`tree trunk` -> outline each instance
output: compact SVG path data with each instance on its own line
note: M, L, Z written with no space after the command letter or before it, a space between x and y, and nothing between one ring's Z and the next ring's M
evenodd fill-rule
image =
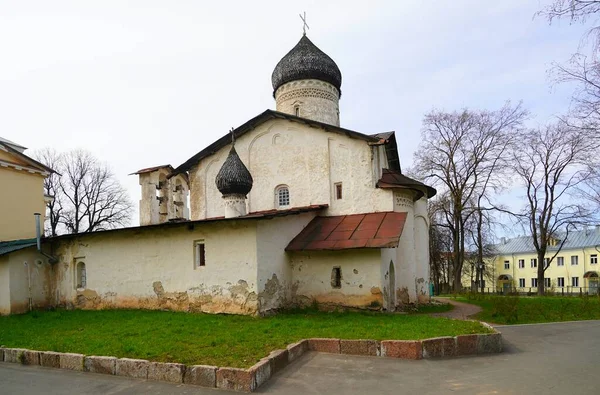
M539 252L541 253L538 253L538 264L537 271L538 287L537 294L540 295L544 295L545 293L544 275L545 273L544 262L545 252L543 253Z

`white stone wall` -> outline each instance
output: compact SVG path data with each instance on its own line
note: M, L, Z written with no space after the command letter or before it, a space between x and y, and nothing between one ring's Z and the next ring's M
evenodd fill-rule
M82 235L75 238L57 241L55 247L60 260L56 268L60 304L72 304L80 308L101 308L105 307L167 309L216 313L256 314L258 309L257 284L256 221L220 221L216 223L198 224L184 224L176 227L139 229ZM198 240L203 240L205 244L206 267L194 267L194 242ZM80 261L86 263L87 285L85 289L76 289L76 264Z
M295 302L302 305L308 305L314 300L320 304L329 305L336 305L354 307L382 306L383 302L382 296L380 267L381 255L379 249L356 249L350 250L330 252L322 251L295 253L290 254L292 273L292 292ZM342 281L341 288L334 288L331 283L332 269L340 266L342 273Z
M275 93L276 107L277 111L286 113L336 126L340 126L339 108L339 91L332 85L323 81L311 79L293 81L280 86Z
M290 260L290 255L283 250L295 236L315 217L315 213L305 213L297 215L283 217L265 221L259 221L257 227L257 258L259 263L258 268L258 288L260 307L260 312L265 313L277 308L288 305L292 299L292 278Z
M372 148L364 141L285 120L273 120L264 123L254 130L240 137L236 142L236 149L241 159L249 169L254 179L254 184L247 201L248 212L275 209L275 188L280 185L288 185L290 192L290 207L297 207L315 204L330 204L327 215L352 214L379 211L393 211L392 191L374 188L376 180L372 168ZM224 216L225 210L222 197L215 184L215 178L231 147L227 146L202 161L190 171L191 196L190 201L192 219L200 219ZM342 182L343 199L335 200L334 183Z
M29 311L29 298L31 297L32 308L43 308L54 304L54 286L52 268L47 259L38 253L35 247L30 247L0 257L0 289L0 314L17 314Z
M419 302L429 302L430 298L429 293L430 274L429 259L429 218L427 210L427 200L425 196L415 202L414 207L414 222L415 244L415 257L416 261L415 280L416 291Z
M180 174L168 179L169 169L165 167L151 172L139 174L139 183L141 187L141 198L139 204L140 226L156 224L166 222L172 219L189 219L190 215L188 203L189 191L188 183L184 175Z
M397 189L394 192L394 211L407 213L406 219L397 250L397 264L395 268L396 282L396 304L416 303L416 285L415 283L417 262L415 250L414 213L414 201L413 203L414 191Z

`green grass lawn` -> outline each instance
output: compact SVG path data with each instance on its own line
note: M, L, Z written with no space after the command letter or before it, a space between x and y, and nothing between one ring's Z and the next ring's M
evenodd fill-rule
M462 296L455 299L457 300L478 305L484 310L473 317L479 320L499 324L516 324L537 323L600 319L600 300L597 296L580 298L576 297L564 297L552 296L538 297L534 296L524 297L480 295L466 297Z
M164 362L179 362L187 364L204 364L245 368L252 365L271 351L305 338L316 337L326 337L350 339L401 340L490 332L478 322L461 321L418 315L346 312L336 313L309 311L286 313L264 318L232 315L216 315L173 312L133 310L71 311L58 310L49 312L35 312L23 315L0 317L0 345L44 351L71 352L94 355L138 358Z

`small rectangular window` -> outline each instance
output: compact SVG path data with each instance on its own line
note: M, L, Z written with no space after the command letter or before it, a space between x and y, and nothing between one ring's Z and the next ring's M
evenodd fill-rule
M339 200L341 200L343 195L342 192L342 183L336 183L335 186L336 199Z
M573 255L572 257L571 255L571 265L578 265L578 257L577 255Z
M558 287L563 287L565 286L564 277L558 277L557 279L557 283Z
M544 258L544 268L548 268L550 264L550 259L548 258Z
M519 268L524 268L525 266L525 260L523 259L519 259L518 264L519 264Z
M598 263L598 259L597 254L593 254L591 255L590 256L590 264L596 264Z
M564 266L564 257L557 257L557 266Z
M526 284L525 278L520 278L519 281L519 287L524 288L525 286L525 282Z
M331 286L334 288L341 288L341 268L339 267L335 267L332 269L331 280Z
M504 261L504 269L510 269L510 265L509 261Z
M579 285L578 277L572 277L572 286L574 287L578 287Z
M532 278L531 281L531 286L533 287L537 287L538 285L538 279L536 278Z
M206 261L205 260L205 245L203 240L199 240L194 242L194 267L196 268L200 267L205 266Z

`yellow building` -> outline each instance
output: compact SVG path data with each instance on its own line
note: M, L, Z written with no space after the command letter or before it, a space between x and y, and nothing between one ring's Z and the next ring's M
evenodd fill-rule
M584 293L597 294L599 287L599 270L598 258L600 254L600 226L583 230L569 232L567 239L560 251L552 260L545 272L545 283L546 289L559 293ZM497 252L494 263L497 290L515 289L519 292L530 292L535 293L537 289L537 272L539 264L546 264L556 253L562 242L560 235L549 246L544 263L538 261L531 237L520 237L512 239L502 239L501 243L495 246Z
M0 137L0 183L2 190L0 194L0 242L35 238L35 226L34 213L39 213L44 216L46 209L45 198L43 184L44 180L53 170L47 167L24 154L26 148L10 141Z

